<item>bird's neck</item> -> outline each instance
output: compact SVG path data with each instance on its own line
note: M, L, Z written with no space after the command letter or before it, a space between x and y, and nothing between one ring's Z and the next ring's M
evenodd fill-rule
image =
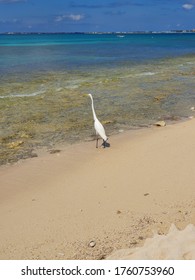
M94 107L93 99L91 97L92 105L92 111L94 120L94 122L96 118L97 120L97 118Z

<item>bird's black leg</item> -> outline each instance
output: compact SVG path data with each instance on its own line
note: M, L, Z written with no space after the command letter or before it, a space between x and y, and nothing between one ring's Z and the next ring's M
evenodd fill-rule
M96 148L98 148L98 134L96 137Z
M106 141L104 139L102 145L105 149L106 145Z

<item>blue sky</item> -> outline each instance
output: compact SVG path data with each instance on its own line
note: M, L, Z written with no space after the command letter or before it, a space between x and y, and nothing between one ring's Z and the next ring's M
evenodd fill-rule
M191 29L195 28L195 0L0 0L0 32L87 32L103 32L110 31L114 32L125 31L148 31L150 30L159 31L181 29Z

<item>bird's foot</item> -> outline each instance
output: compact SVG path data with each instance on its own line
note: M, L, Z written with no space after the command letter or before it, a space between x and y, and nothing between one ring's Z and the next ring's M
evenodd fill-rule
M110 143L106 142L108 141L103 141L102 146L104 147L102 148L110 147Z

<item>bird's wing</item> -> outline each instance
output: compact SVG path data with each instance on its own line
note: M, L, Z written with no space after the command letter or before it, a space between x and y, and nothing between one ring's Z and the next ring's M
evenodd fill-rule
M100 122L99 120L96 120L94 124L96 132L100 135L100 137L106 141L107 140L107 136L106 136L104 127L103 126Z

